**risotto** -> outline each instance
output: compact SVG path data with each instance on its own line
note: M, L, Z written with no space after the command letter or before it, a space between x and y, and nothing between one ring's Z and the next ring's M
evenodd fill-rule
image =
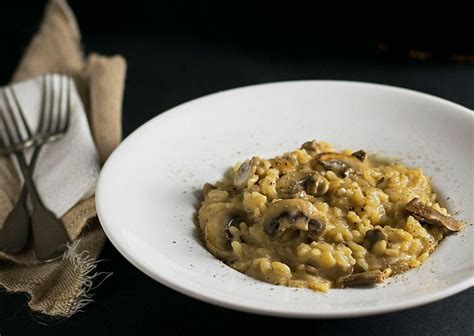
M309 141L295 151L270 159L254 157L229 170L225 177L214 185L206 183L203 188L204 199L198 213L199 227L208 251L231 267L252 277L274 284L325 291L332 287L367 286L383 282L386 277L417 267L428 258L438 244L449 232L462 230L463 224L454 219L438 203L428 177L420 169L410 168L397 162L386 162L369 157L363 150L337 152L327 142Z

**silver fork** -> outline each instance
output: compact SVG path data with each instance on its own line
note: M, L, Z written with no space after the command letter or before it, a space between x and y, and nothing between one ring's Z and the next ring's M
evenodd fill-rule
M26 207L27 190L32 201L33 209L31 220L36 255L39 260L51 260L62 255L67 246L69 239L62 223L56 218L54 214L45 207L37 191L32 178L35 165L42 147L46 143L60 139L68 131L71 110L70 93L70 79L63 76L59 78L61 83L56 106L53 84L53 79L51 75L47 75L43 77L42 98L42 105L38 129L36 133L32 133L27 123L16 95L13 89L6 89L12 98L8 97L6 90L2 91L5 104L5 113L0 113L0 120L4 127L6 136L3 140L3 152L14 153L18 161L25 183L13 211L8 216L0 233L0 249L13 253L19 252L25 245L28 237L29 220L28 211ZM21 151L32 144L37 147L35 147L29 166L24 155ZM64 96L63 91L66 91L66 112L62 111ZM15 106L20 119L15 118L15 112L13 106ZM6 121L8 115L10 122Z

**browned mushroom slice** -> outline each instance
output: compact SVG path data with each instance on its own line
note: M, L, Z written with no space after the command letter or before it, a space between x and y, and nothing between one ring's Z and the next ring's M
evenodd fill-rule
M304 143L301 147L301 149L305 149L308 154L312 156L316 156L315 155L320 153L321 151L321 146L318 141L314 140L313 141L309 141Z
M251 160L247 160L242 163L239 167L234 176L234 178L233 182L235 187L240 188L244 188L246 185L249 178L254 175L257 167L258 159L257 157L253 157Z
M293 197L297 194L303 191L310 195L317 196L323 195L328 191L329 187L329 183L326 178L317 172L294 171L289 173L282 176L278 181L276 187L277 192L283 197Z
M317 211L313 204L305 200L297 199L286 199L275 202L270 205L262 218L262 224L265 233L272 237L278 232L282 232L290 228L308 232L308 238L315 240L319 239L323 233L326 226L325 222L323 220L316 218Z
M369 286L384 282L385 277L382 271L378 270L369 271L360 273L353 274L340 280L340 285L343 287L354 287Z
M363 150L359 150L357 151L352 153L351 156L355 157L361 161L362 162L364 162L367 156L367 153Z
M243 214L235 209L231 208L220 211L210 218L205 227L204 232L205 243L211 253L220 258L227 259L233 255L233 251L230 243L232 238L229 232L229 227L238 225L242 222Z
M463 227L463 223L449 216L443 214L429 206L428 206L421 202L418 198L414 198L407 204L406 209L414 217L421 222L437 226L442 226L446 228L451 231L460 231Z
M323 167L336 173L337 175L345 177L350 175L351 173L361 171L363 163L358 159L356 157L333 152L328 152L326 153L321 153L316 157Z
M365 247L370 250L377 242L383 240L387 240L388 238L386 233L384 232L379 228L373 228L375 229L368 230L365 235L364 242Z

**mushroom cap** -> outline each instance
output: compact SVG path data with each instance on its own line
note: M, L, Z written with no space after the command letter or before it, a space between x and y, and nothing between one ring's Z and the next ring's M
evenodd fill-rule
M330 183L329 182L325 177L318 172L314 172L308 177L304 183L306 193L310 195L317 196L321 196L327 193L328 192Z
M246 185L249 178L254 175L257 167L258 161L258 157L254 157L250 160L246 160L240 165L238 169L235 173L233 181L235 187L240 188L244 188Z
M228 208L220 211L213 215L208 221L204 229L204 237L206 245L212 254L222 259L228 259L234 256L234 253L230 243L228 229L230 225L235 224L235 218L242 218L242 212L235 208Z
M205 227L209 221L214 215L214 214L227 209L229 208L229 203L227 202L215 202L217 203L206 204L206 205L201 207L198 214L198 216L199 226L203 233L205 228Z
M276 188L277 192L284 197L293 197L297 194L303 191L310 195L316 196L323 195L328 191L329 187L329 182L321 174L317 172L307 171L294 171L284 175L277 181Z
M291 219L291 224L297 224L296 228L304 231L308 230L308 237L314 240L320 237L324 231L326 225L323 219L318 217L318 212L315 206L308 201L301 199L284 199L273 203L268 207L261 220L262 225L264 232L271 236L275 233L280 226L280 219L287 217ZM301 219L302 215L308 223L307 227L301 223Z
M313 218L309 220L308 225L308 237L310 240L315 241L319 239L323 234L326 227L326 223L324 221L318 220Z
M323 166L325 168L332 171L341 176L347 176L351 171L360 172L363 168L363 164L357 157L334 152L326 152L326 153L317 154L316 158Z
M277 181L276 185L276 189L279 194L285 195L290 197L295 194L304 190L304 180L310 176L311 172L298 171L294 171L288 173L284 175Z

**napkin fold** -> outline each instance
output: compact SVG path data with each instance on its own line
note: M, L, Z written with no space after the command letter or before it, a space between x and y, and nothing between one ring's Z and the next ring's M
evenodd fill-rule
M60 73L73 77L86 114L91 133L101 162L103 162L121 140L121 110L126 68L126 61L120 56L106 57L96 54L88 55L85 59L81 46L81 37L75 17L64 0L50 0L45 10L44 17L39 30L30 43L11 81L16 82L47 73ZM86 193L81 193L72 198L72 193L67 194L68 201L61 205L52 198L48 203L58 215L65 211L61 218L69 235L74 242L62 259L47 263L41 263L36 260L31 240L21 254L13 255L0 252L0 287L12 292L24 292L28 294L28 304L31 309L51 316L68 317L74 314L91 301L90 289L97 274L94 270L96 266L95 262L106 239L105 235L96 217L94 196L81 199ZM8 157L0 157L0 226L15 203L21 187L21 180L18 175L14 164ZM37 177L44 185L38 186L39 191L46 187L45 166L41 169L39 163L47 165L44 156L50 155L45 151L39 159ZM50 153L54 155L52 146L57 144L51 144ZM86 162L86 157L79 157L84 160L81 164ZM71 151L78 148L71 146Z

